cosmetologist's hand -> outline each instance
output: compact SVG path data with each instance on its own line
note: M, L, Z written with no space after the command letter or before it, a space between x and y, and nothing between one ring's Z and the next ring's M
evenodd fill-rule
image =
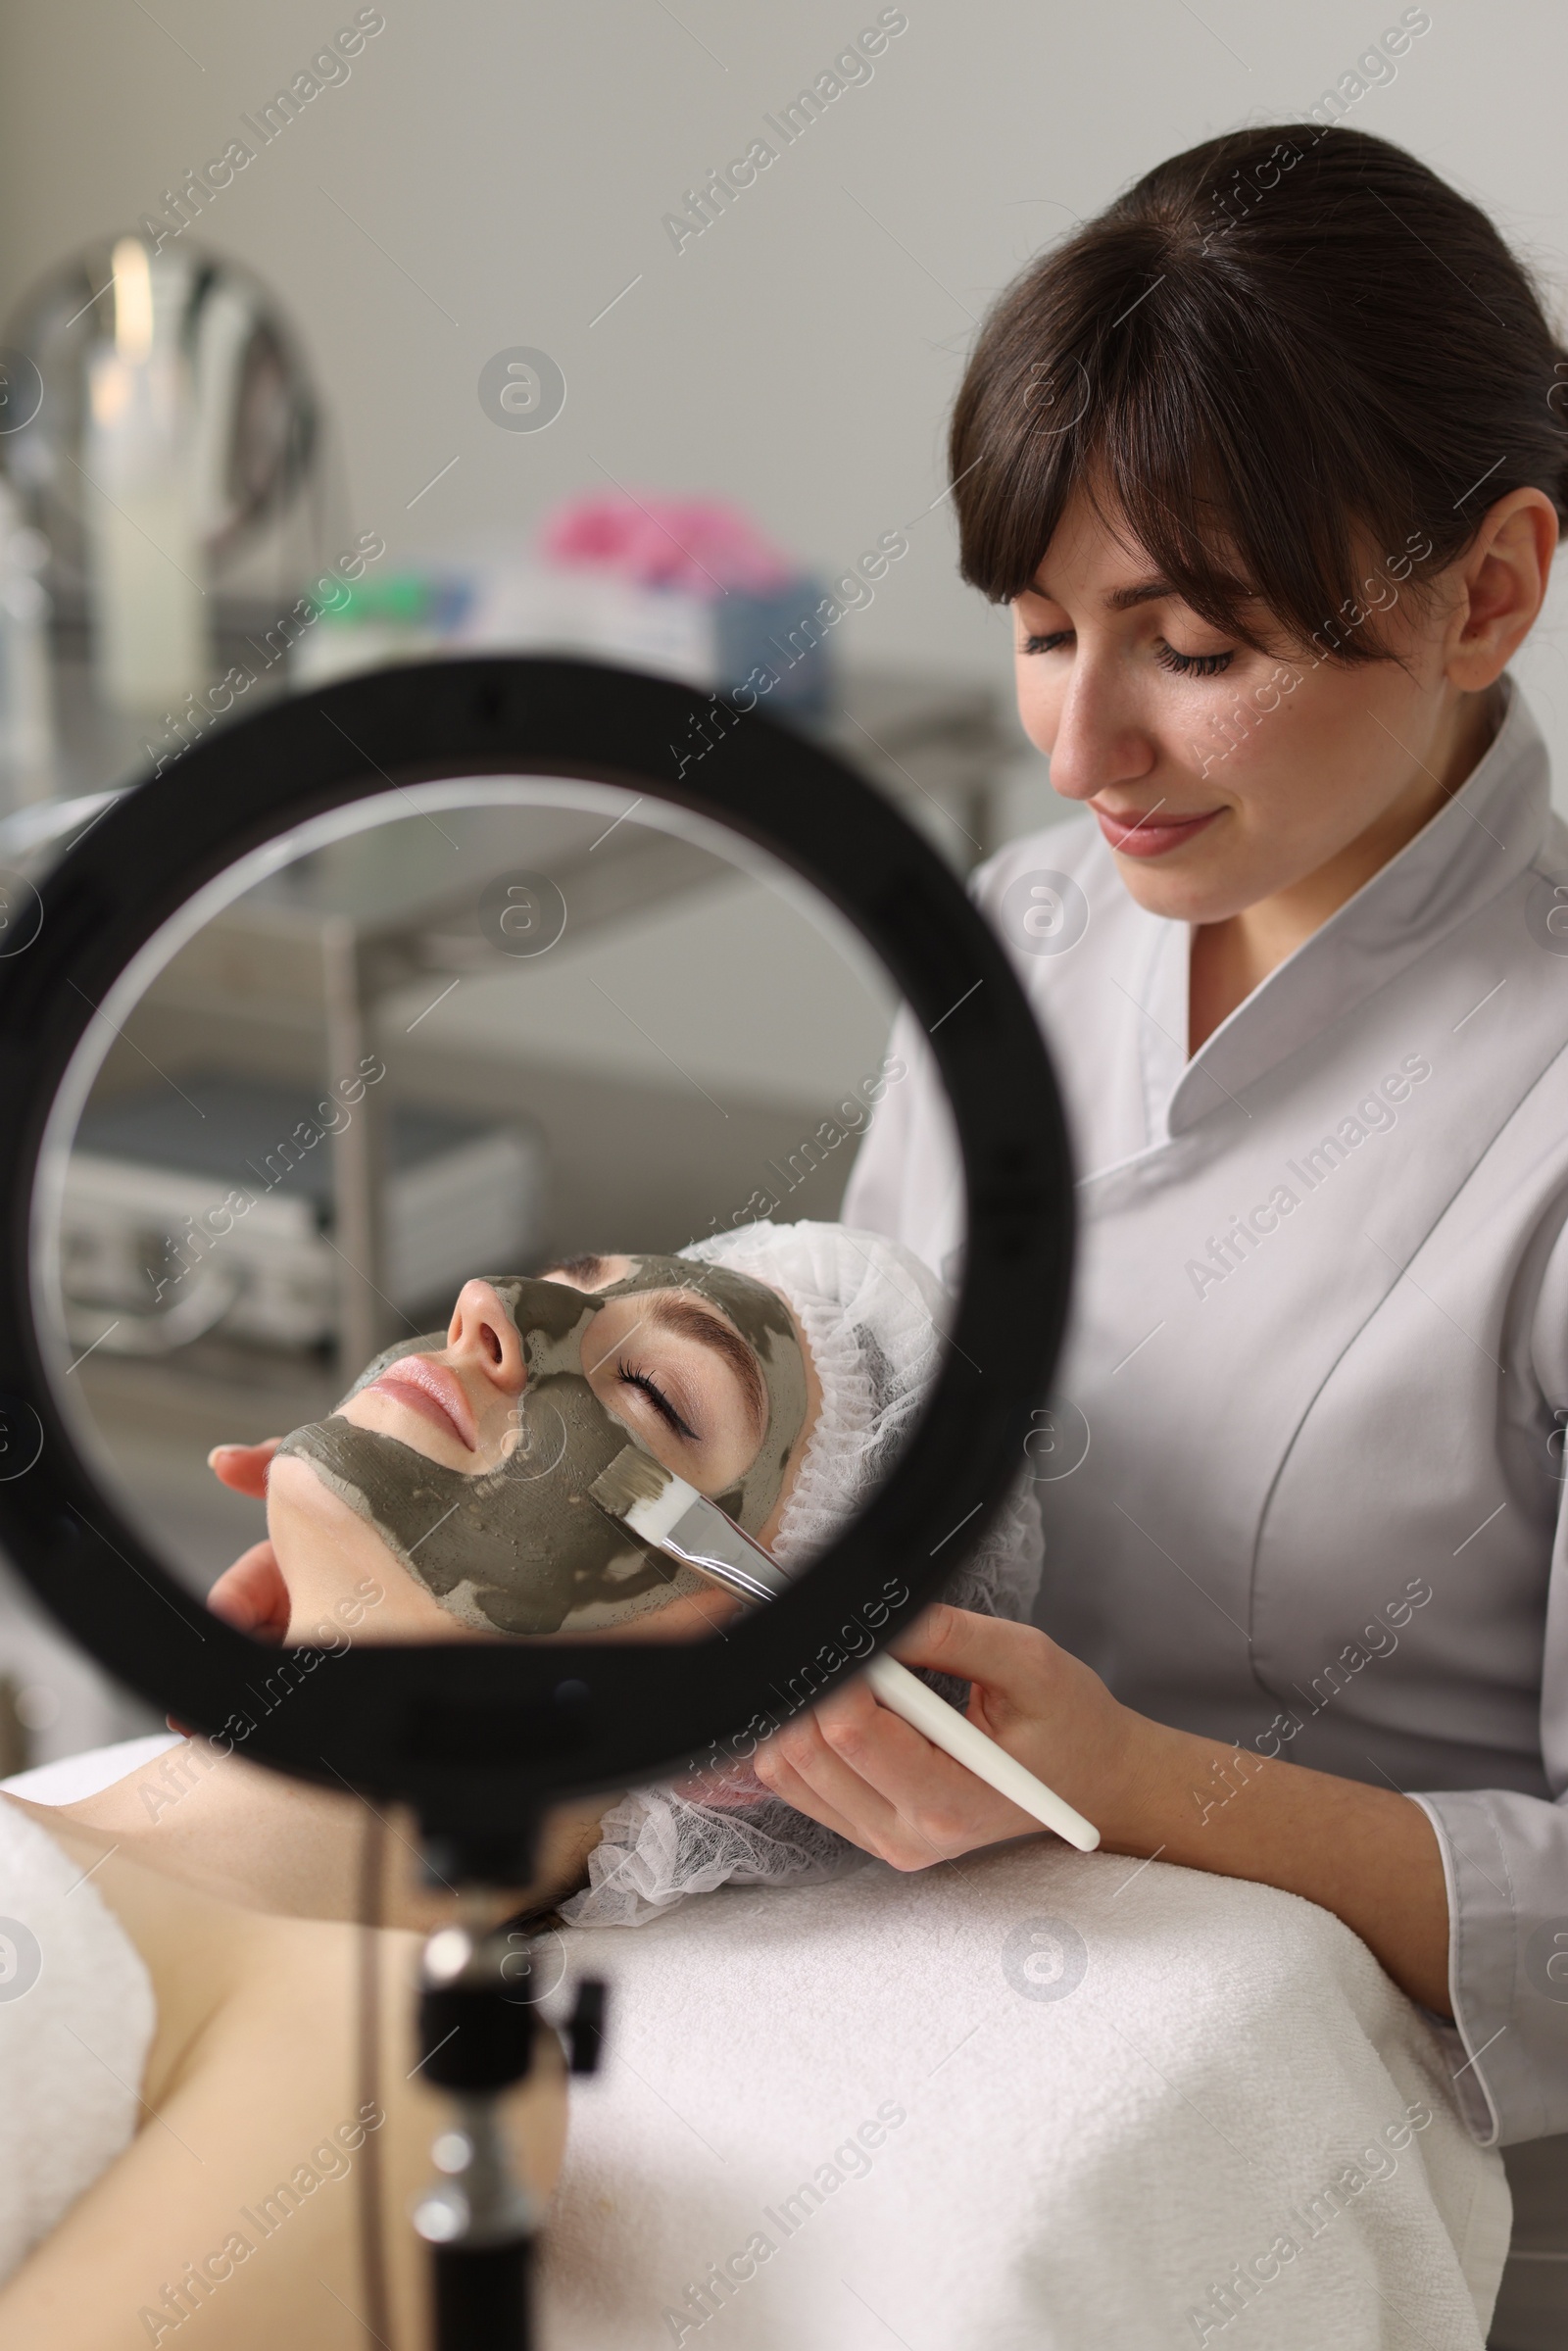
M912 1871L1004 1839L1041 1832L1038 1823L876 1702L864 1681L855 1681L786 1726L759 1748L754 1769L773 1793L897 1869ZM938 1605L892 1646L906 1665L941 1671L971 1683L968 1718L1100 1828L1105 1844L1114 1845L1131 1823L1130 1791L1143 1760L1141 1734L1155 1728L1118 1703L1095 1672L1030 1626Z

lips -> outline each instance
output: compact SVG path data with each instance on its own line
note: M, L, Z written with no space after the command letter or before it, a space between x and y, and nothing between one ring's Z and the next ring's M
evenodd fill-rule
M366 1394L379 1394L419 1415L470 1452L476 1450L476 1434L472 1412L460 1382L452 1371L425 1356L412 1355L398 1359L370 1385Z
M1222 812L1218 808L1190 818L1175 818L1152 813L1142 818L1120 818L1098 807L1093 808L1104 839L1114 852L1132 857L1157 858L1196 837Z

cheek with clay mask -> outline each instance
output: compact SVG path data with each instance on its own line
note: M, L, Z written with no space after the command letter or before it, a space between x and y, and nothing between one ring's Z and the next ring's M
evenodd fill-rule
M641 1256L622 1280L589 1295L562 1283L519 1277L489 1277L518 1335L527 1375L517 1402L514 1438L496 1466L476 1474L454 1470L395 1439L334 1415L292 1432L278 1451L302 1458L326 1487L369 1525L410 1575L447 1610L480 1634L528 1636L618 1625L701 1588L701 1579L641 1543L586 1497L595 1479L636 1439L599 1399L583 1371L584 1338L607 1299L653 1291L685 1290L709 1301L738 1329L757 1357L767 1398L767 1423L755 1459L732 1488L713 1499L748 1532L758 1533L777 1502L808 1416L807 1375L800 1343L784 1301L763 1284L724 1268L675 1257ZM368 1367L349 1394L358 1395L402 1356L444 1349L447 1334L435 1332L390 1348Z

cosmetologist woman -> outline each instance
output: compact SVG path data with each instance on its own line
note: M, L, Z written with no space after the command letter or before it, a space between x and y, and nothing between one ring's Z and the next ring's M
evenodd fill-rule
M964 578L1013 613L1021 719L1077 816L1004 849L974 885L1033 1002L1062 1080L1080 1173L1081 1247L1068 1347L1029 1448L1048 1534L1038 1631L941 1611L902 1653L974 1679L984 1720L1121 1851L1273 1884L1335 1911L1449 2033L1456 2093L1478 2139L1507 2148L1517 2226L1494 2343L1568 2342L1568 833L1552 813L1544 740L1507 666L1539 615L1568 505L1568 367L1529 278L1481 211L1394 145L1311 123L1236 132L1167 162L1023 272L985 324L956 403L950 455ZM782 1732L759 1763L776 1792L906 1868L1018 1833L1029 1824L855 1687ZM962 1238L962 1192L930 1061L908 1029L895 1041L912 1075L889 1096L853 1174L844 1217L897 1236L951 1275Z

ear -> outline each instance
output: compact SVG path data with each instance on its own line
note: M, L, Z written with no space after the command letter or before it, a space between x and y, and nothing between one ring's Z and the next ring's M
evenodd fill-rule
M1560 527L1556 509L1543 491L1529 487L1508 493L1489 510L1471 546L1453 566L1461 593L1448 621L1444 674L1463 692L1481 692L1495 682L1536 620L1544 603Z

